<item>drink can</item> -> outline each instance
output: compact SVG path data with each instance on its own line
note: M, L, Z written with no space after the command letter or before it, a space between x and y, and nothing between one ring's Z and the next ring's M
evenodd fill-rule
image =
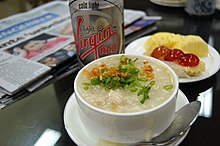
M85 65L92 61L97 59L108 55L122 53L124 48L124 25L123 4L123 0L69 0L69 6L71 17L73 31L77 53L77 57L79 65L81 68Z

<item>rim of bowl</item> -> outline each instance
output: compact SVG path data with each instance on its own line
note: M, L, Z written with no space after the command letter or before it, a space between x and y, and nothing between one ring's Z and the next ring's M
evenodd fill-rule
M74 82L74 91L76 95L76 99L77 98L85 105L92 110L96 111L97 112L109 115L116 116L135 116L142 115L148 113L150 113L157 110L161 108L167 104L178 94L179 84L179 79L175 72L172 70L170 66L169 66L165 63L164 62L150 56L141 55L137 55L119 54L113 54L115 55L111 55L100 58L89 63L80 70L77 75ZM99 61L105 60L105 59L119 56L123 56L122 55L135 57L135 56L139 57L143 57L147 59L155 61L161 64L170 70L171 74L172 74L175 81L174 84L175 84L175 88L172 94L171 93L171 97L166 100L166 101L162 103L157 106L150 109L145 110L136 112L125 113L115 112L104 110L96 107L90 104L81 97L78 91L77 86L77 81L79 76L83 70L92 64L93 64Z

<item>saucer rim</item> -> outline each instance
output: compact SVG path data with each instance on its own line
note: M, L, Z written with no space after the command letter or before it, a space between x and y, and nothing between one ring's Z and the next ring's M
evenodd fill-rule
M79 123L80 121L80 119L78 117L78 106L76 102L77 102L75 97L75 93L73 93L69 98L65 106L63 118L64 118L64 125L66 130L68 134L75 144L79 145L80 146L86 146L86 144L82 142L85 140L80 140L80 136L77 135L75 131L72 131L71 126L72 125L76 124L76 127L78 127L77 129L85 130L85 127L82 127L83 125ZM180 108L190 102L188 100L184 93L180 90L178 90L177 101L176 106L176 110L180 109ZM184 140L188 133L190 129L180 137L179 140L175 141L174 145L178 145ZM99 137L92 135L92 136L88 134L89 131L85 132L84 130L83 132L87 133L87 137L88 139L88 135L91 136L90 139L92 138L97 144L99 140ZM69 112L72 112L72 119L77 119L75 120L70 120L70 117L67 116ZM180 101L185 103L180 103L179 99ZM84 136L86 136L85 134ZM93 146L92 144L91 146ZM96 146L95 144L94 146ZM76 118L73 118L74 117ZM78 122L77 121L78 119ZM78 126L77 124L78 123ZM91 141L90 142L91 144Z

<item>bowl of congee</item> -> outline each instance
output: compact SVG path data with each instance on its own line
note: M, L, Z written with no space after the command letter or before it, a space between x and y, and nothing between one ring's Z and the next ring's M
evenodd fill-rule
M177 94L179 86L178 78L174 71L166 64L159 60L148 56L118 54L116 55L112 55L98 59L88 64L81 69L77 75L74 82L74 89L77 102L80 120L87 129L93 134L107 141L119 143L132 143L145 140L149 140L163 132L171 123L174 117Z

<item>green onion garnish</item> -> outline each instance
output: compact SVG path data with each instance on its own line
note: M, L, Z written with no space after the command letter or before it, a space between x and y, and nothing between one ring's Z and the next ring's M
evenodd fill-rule
M155 83L155 81L151 81L147 86L143 86L142 84L143 82L147 82L149 79L145 76L142 74L146 71L139 69L135 66L135 62L139 59L138 58L132 59L127 58L124 54L120 59L118 67L116 67L111 70L112 68L102 67L99 72L94 72L99 74L93 77L90 81L92 83L84 83L84 90L88 90L90 85L99 85L103 86L106 90L111 90L118 89L120 88L129 90L131 92L137 93L138 96L143 96L143 97L140 101L141 105L142 104L149 98L149 92L151 88Z
M172 85L167 85L163 87L165 88L163 89L167 90L171 90L175 87Z
M147 86L143 87L142 86L142 91L141 91L143 95L143 97L140 101L141 104L145 104L144 103L149 97L149 92L151 88L155 83L155 81L151 81Z

